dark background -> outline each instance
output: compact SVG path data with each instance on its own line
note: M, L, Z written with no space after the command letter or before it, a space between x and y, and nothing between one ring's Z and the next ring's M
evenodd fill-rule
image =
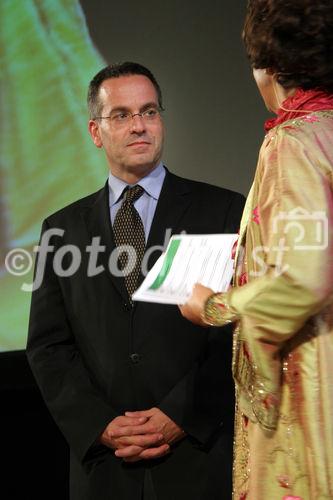
M163 92L167 133L164 159L169 169L180 175L215 184L239 191L247 195L255 169L258 150L263 138L263 122L268 116L256 87L241 39L242 26L245 14L246 0L230 0L169 0L165 2L125 0L116 1L98 0L81 0L92 39L107 63L129 60L142 63L152 71L159 82Z
M267 115L253 80L241 39L241 34L246 2L231 0L211 0L204 2L197 0L170 0L166 2L123 0L114 1L98 0L81 0L91 35L99 51L107 63L129 60L140 62L153 71L163 90L167 135L164 160L170 170L180 175L224 186L247 194L255 168L259 146L263 137L263 123ZM0 375L2 427L1 432L2 452L7 465L1 478L5 493L4 500L68 499L68 448L42 401L29 368L23 351L0 353Z

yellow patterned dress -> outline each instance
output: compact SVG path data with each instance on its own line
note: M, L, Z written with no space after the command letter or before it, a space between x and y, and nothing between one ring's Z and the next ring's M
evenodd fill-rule
M333 111L317 111L283 123L269 131L261 148L255 179L248 198L241 225L234 287L227 294L214 294L206 304L206 317L214 325L238 318L238 325L235 332L233 370L237 388L236 428L234 470L234 500L333 500Z

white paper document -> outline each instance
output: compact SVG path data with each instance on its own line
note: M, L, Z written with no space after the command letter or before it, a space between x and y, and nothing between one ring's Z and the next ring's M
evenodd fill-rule
M140 301L170 304L184 304L190 296L194 284L198 282L210 288L215 292L222 292L227 290L232 279L234 262L232 258L233 250L238 238L238 234L220 234L198 235L183 234L172 236L166 249L149 272L141 285L132 296L133 301Z

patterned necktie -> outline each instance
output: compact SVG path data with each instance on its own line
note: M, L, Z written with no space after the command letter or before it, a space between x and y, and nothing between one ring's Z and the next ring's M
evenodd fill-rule
M134 202L143 194L144 190L141 186L137 185L124 191L124 200L116 215L113 226L115 240L117 247L126 245L126 251L121 252L119 256L118 263L120 269L124 270L124 275L126 287L128 292L131 304L132 304L131 296L137 288L137 281L140 273L141 265L145 249L145 235L142 221L137 211L134 206ZM127 272L127 268L132 271Z

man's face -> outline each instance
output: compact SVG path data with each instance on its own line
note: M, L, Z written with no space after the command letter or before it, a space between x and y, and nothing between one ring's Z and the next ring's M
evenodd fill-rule
M142 75L130 75L105 80L102 84L99 91L99 98L101 105L101 116L111 118L98 119L89 121L89 130L95 144L99 148L103 147L107 157L111 172L116 176L128 182L133 183L148 174L159 163L162 153L164 130L162 119L158 113L154 119L147 119L138 115L123 122L121 119L124 114L129 113L133 114L145 112L148 108L159 110L158 97L154 86L148 78Z

